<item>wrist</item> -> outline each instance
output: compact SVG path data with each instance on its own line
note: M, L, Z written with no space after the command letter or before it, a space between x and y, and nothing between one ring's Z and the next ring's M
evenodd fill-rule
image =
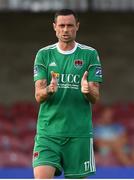
M49 86L46 87L46 92L47 96L54 94L53 93L52 91L51 93Z

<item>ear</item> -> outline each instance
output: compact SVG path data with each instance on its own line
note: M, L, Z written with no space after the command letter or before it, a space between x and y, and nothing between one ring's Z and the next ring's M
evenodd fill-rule
M56 25L57 24L53 23L53 28L55 32L56 30Z
M80 24L78 21L76 25L76 29L78 32Z

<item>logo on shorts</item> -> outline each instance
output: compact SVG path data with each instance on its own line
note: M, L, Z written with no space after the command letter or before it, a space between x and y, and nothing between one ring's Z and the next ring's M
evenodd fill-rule
M33 157L33 159L37 159L39 155L39 152L34 152Z
M83 65L84 61L83 63L83 60L80 60L78 59L74 61L74 64L77 69L81 69Z

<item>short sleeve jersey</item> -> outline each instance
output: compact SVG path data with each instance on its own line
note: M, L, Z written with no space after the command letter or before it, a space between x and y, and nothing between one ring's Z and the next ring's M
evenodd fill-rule
M37 129L37 134L42 136L67 137L92 137L92 108L91 104L85 97L81 91L81 80L83 75L85 71L88 71L88 76L87 80L94 82L102 82L102 73L101 66L98 54L95 49L88 46L76 43L74 48L70 51L63 51L59 48L58 43L51 45L46 47L39 50L36 56L34 66L34 81L45 79L47 80L47 84L49 85L51 80L51 71L54 72L58 80L58 87L57 92L47 98L47 100L41 102L38 116Z

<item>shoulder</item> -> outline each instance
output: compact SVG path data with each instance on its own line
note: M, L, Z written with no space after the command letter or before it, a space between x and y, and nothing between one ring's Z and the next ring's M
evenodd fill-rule
M52 49L55 49L56 47L56 43L54 44L52 44L44 47L38 50L38 53L42 53L48 51Z
M90 46L83 44L78 43L78 46L80 49L92 52L92 51L96 51L96 49Z

